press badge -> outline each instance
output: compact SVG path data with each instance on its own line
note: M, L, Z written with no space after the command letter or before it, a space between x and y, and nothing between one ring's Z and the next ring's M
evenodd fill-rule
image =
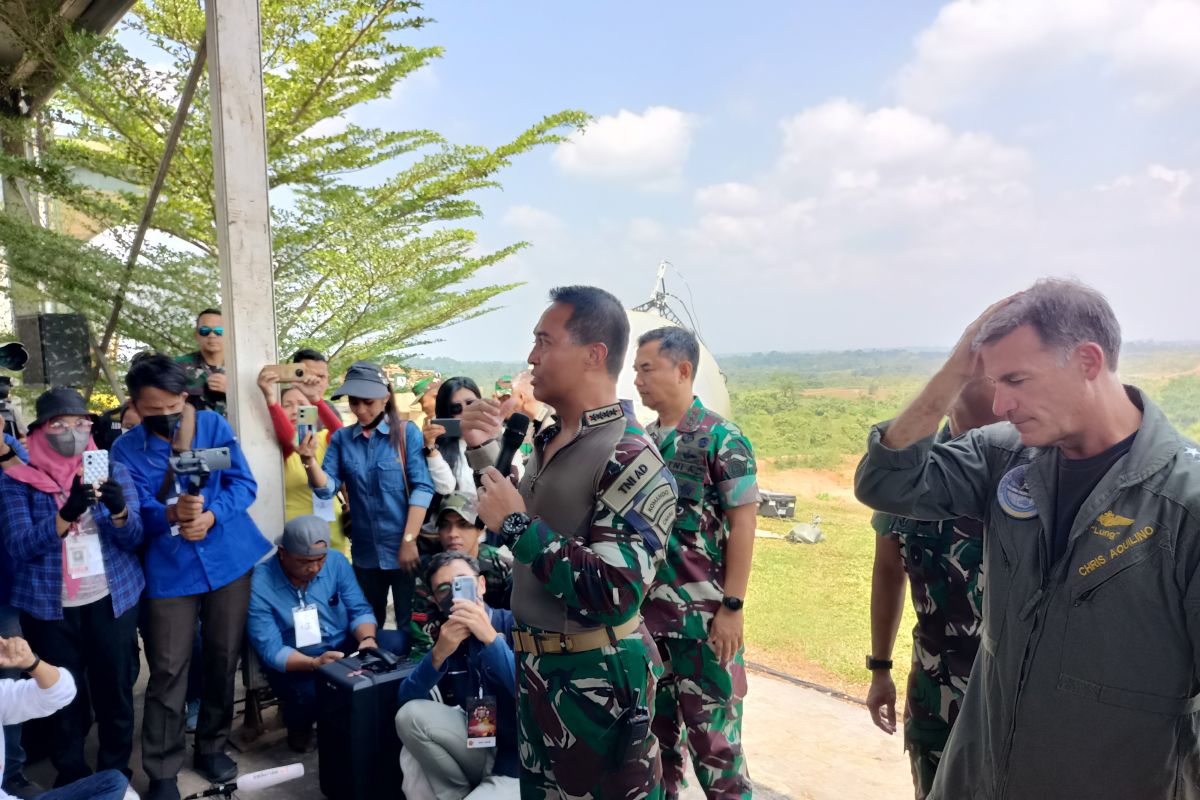
M469 700L467 704L467 747L471 749L495 747L498 715L495 696L482 696Z
M73 579L80 579L99 575L104 573L102 550L99 535L93 534L73 534L67 537L65 543L68 575Z
M322 640L318 611L316 605L301 605L293 609L293 614L296 648L302 648L313 645L320 644Z
M334 501L334 497L321 498L314 491L312 494L312 514L327 522L331 523L336 520L336 515Z

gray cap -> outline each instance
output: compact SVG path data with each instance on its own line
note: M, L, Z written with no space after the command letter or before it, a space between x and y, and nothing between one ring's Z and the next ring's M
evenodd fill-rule
M365 361L356 361L348 369L343 383L332 396L333 400L345 396L356 397L369 400L385 398L391 394L390 386L382 369L373 363Z
M326 555L330 548L330 528L326 521L316 515L306 515L291 519L285 524L283 534L276 542L280 548L293 555L307 557ZM325 547L315 547L322 543Z

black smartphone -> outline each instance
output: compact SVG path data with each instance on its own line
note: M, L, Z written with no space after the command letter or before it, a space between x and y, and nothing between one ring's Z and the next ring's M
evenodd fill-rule
M436 418L432 420L433 424L442 426L446 431L444 435L451 438L460 438L462 434L461 427L461 420L457 418Z

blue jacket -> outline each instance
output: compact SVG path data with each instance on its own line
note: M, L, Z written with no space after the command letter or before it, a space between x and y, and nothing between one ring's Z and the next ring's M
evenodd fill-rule
M204 509L213 511L216 521L204 540L190 543L172 532L166 517L166 506L157 499L169 465L168 460L172 453L170 442L149 433L143 425L138 425L119 438L113 446L111 459L128 467L141 497L142 515L146 541L145 568L148 598L163 598L203 594L225 586L247 573L271 548L247 513L256 496L257 486L231 428L223 418L214 412L200 411L196 413L196 427L193 443L195 449L229 447L232 463L230 468L213 473L203 491ZM178 496L180 488L186 491L186 481L177 479L167 498Z
M0 606L9 606L13 579L12 567L9 558L0 558ZM13 435L5 433L3 438L9 446L16 452L19 459L24 463L28 463L29 456L24 446ZM4 531L0 531L1 537Z
M405 456L403 460L390 443L388 425L384 421L369 439L362 435L362 425L356 424L334 432L322 463L322 468L328 478L326 486L313 491L321 498L331 498L343 483L348 490L352 520L351 554L355 567L399 569L398 555L406 524L410 505L427 508L432 501L434 489L423 452L424 438L416 426L405 421Z
M5 560L11 559L14 578L9 604L41 620L62 620L62 540L56 531L56 520L59 508L55 497L4 475L0 479L0 518L6 546ZM91 507L99 531L102 554L115 617L123 614L138 603L145 583L138 553L143 537L138 493L126 469L121 464L112 464L111 474L122 486L129 514L124 527L115 526L107 509L100 503Z
M415 669L401 684L399 690L399 705L418 699L440 699L432 694L435 688L449 689L463 702L480 694L494 696L497 702L497 750L493 774L519 778L520 767L517 748L516 669L512 643L513 616L509 610L488 609L493 627L500 635L487 647L473 637L466 640L453 655L444 662L440 670L433 668L431 652L425 654ZM451 682L452 686L447 686L443 681Z
M296 650L293 611L300 603L302 593L288 580L277 557L256 566L253 573L246 633L258 653L263 664L285 673L288 656ZM303 593L304 602L317 606L322 638L322 643L299 649L307 654L315 656L339 646L360 624L377 622L358 584L348 560L340 553L332 550L327 553L325 564Z

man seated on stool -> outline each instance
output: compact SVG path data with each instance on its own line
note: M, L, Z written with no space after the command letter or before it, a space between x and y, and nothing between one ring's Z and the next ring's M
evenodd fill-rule
M329 547L330 529L322 518L309 514L287 521L276 557L254 567L247 624L248 635L263 664L265 676L281 705L290 748L299 753L311 752L316 747L313 728L317 715L315 669L363 647L381 648L399 653L404 649L405 635L398 631L377 631L377 621L357 582L347 557Z
M448 551L431 556L425 577L442 620L433 647L400 686L396 729L403 745L400 761L404 776L403 791L408 800L461 800L470 794L517 797L519 768L517 749L516 674L511 642L513 618L510 611L490 609L482 600L452 599L452 587L455 577L474 578L476 596L482 599L486 587L477 560L459 551ZM481 734L491 739L490 743L471 734Z

